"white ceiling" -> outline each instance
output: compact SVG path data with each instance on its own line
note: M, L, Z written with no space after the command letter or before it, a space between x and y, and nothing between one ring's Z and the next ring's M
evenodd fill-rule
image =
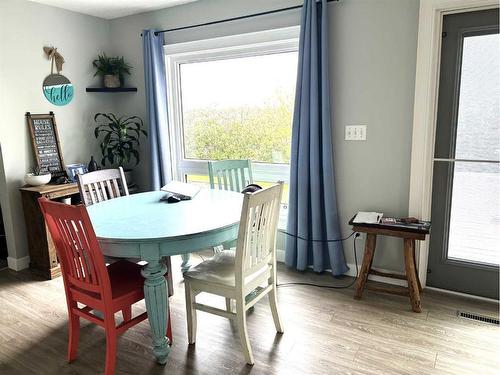
M29 0L34 2L65 9L98 17L106 19L112 19L155 10L174 6L198 0Z

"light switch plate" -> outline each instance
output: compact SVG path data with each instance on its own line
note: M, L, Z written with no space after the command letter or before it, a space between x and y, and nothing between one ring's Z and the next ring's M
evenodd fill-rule
M354 141L365 141L366 139L366 125L355 125L353 126L345 126L345 140Z

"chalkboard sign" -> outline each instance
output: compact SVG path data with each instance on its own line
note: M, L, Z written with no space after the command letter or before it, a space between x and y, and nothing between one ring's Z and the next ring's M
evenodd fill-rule
M31 114L27 111L26 116L30 132L31 138L37 164L43 172L50 172L54 178L65 176L65 170L62 156L54 113L52 111L48 114Z

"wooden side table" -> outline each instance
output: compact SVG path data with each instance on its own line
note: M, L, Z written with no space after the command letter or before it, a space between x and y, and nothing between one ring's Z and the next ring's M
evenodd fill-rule
M420 293L422 289L417 271L415 255L415 240L424 240L429 233L431 224L418 226L417 225L377 224L354 223L352 218L348 223L353 226L353 231L367 234L365 245L365 250L361 268L356 285L354 298L361 299L364 288L381 292L409 296L411 303L413 312L421 312L421 306ZM405 275L396 274L383 272L372 269L372 262L375 251L377 235L381 235L402 238L404 243ZM366 283L369 274L377 275L387 277L407 280L408 284L408 288L400 287L373 286Z
M48 279L52 279L56 277L60 276L61 272L54 245L46 227L45 221L38 205L38 198L45 197L51 200L66 197L77 196L79 199L79 191L76 182L71 184L55 185L47 185L35 187L27 186L20 188L25 220L30 260L30 268L37 273Z

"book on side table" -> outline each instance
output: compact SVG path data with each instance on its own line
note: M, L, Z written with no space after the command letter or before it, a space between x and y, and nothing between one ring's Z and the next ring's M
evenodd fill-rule
M383 213L371 212L358 212L349 222L350 225L370 227L393 230L397 230L429 234L431 223L428 221L419 220L413 217L403 218L399 218L383 217Z

